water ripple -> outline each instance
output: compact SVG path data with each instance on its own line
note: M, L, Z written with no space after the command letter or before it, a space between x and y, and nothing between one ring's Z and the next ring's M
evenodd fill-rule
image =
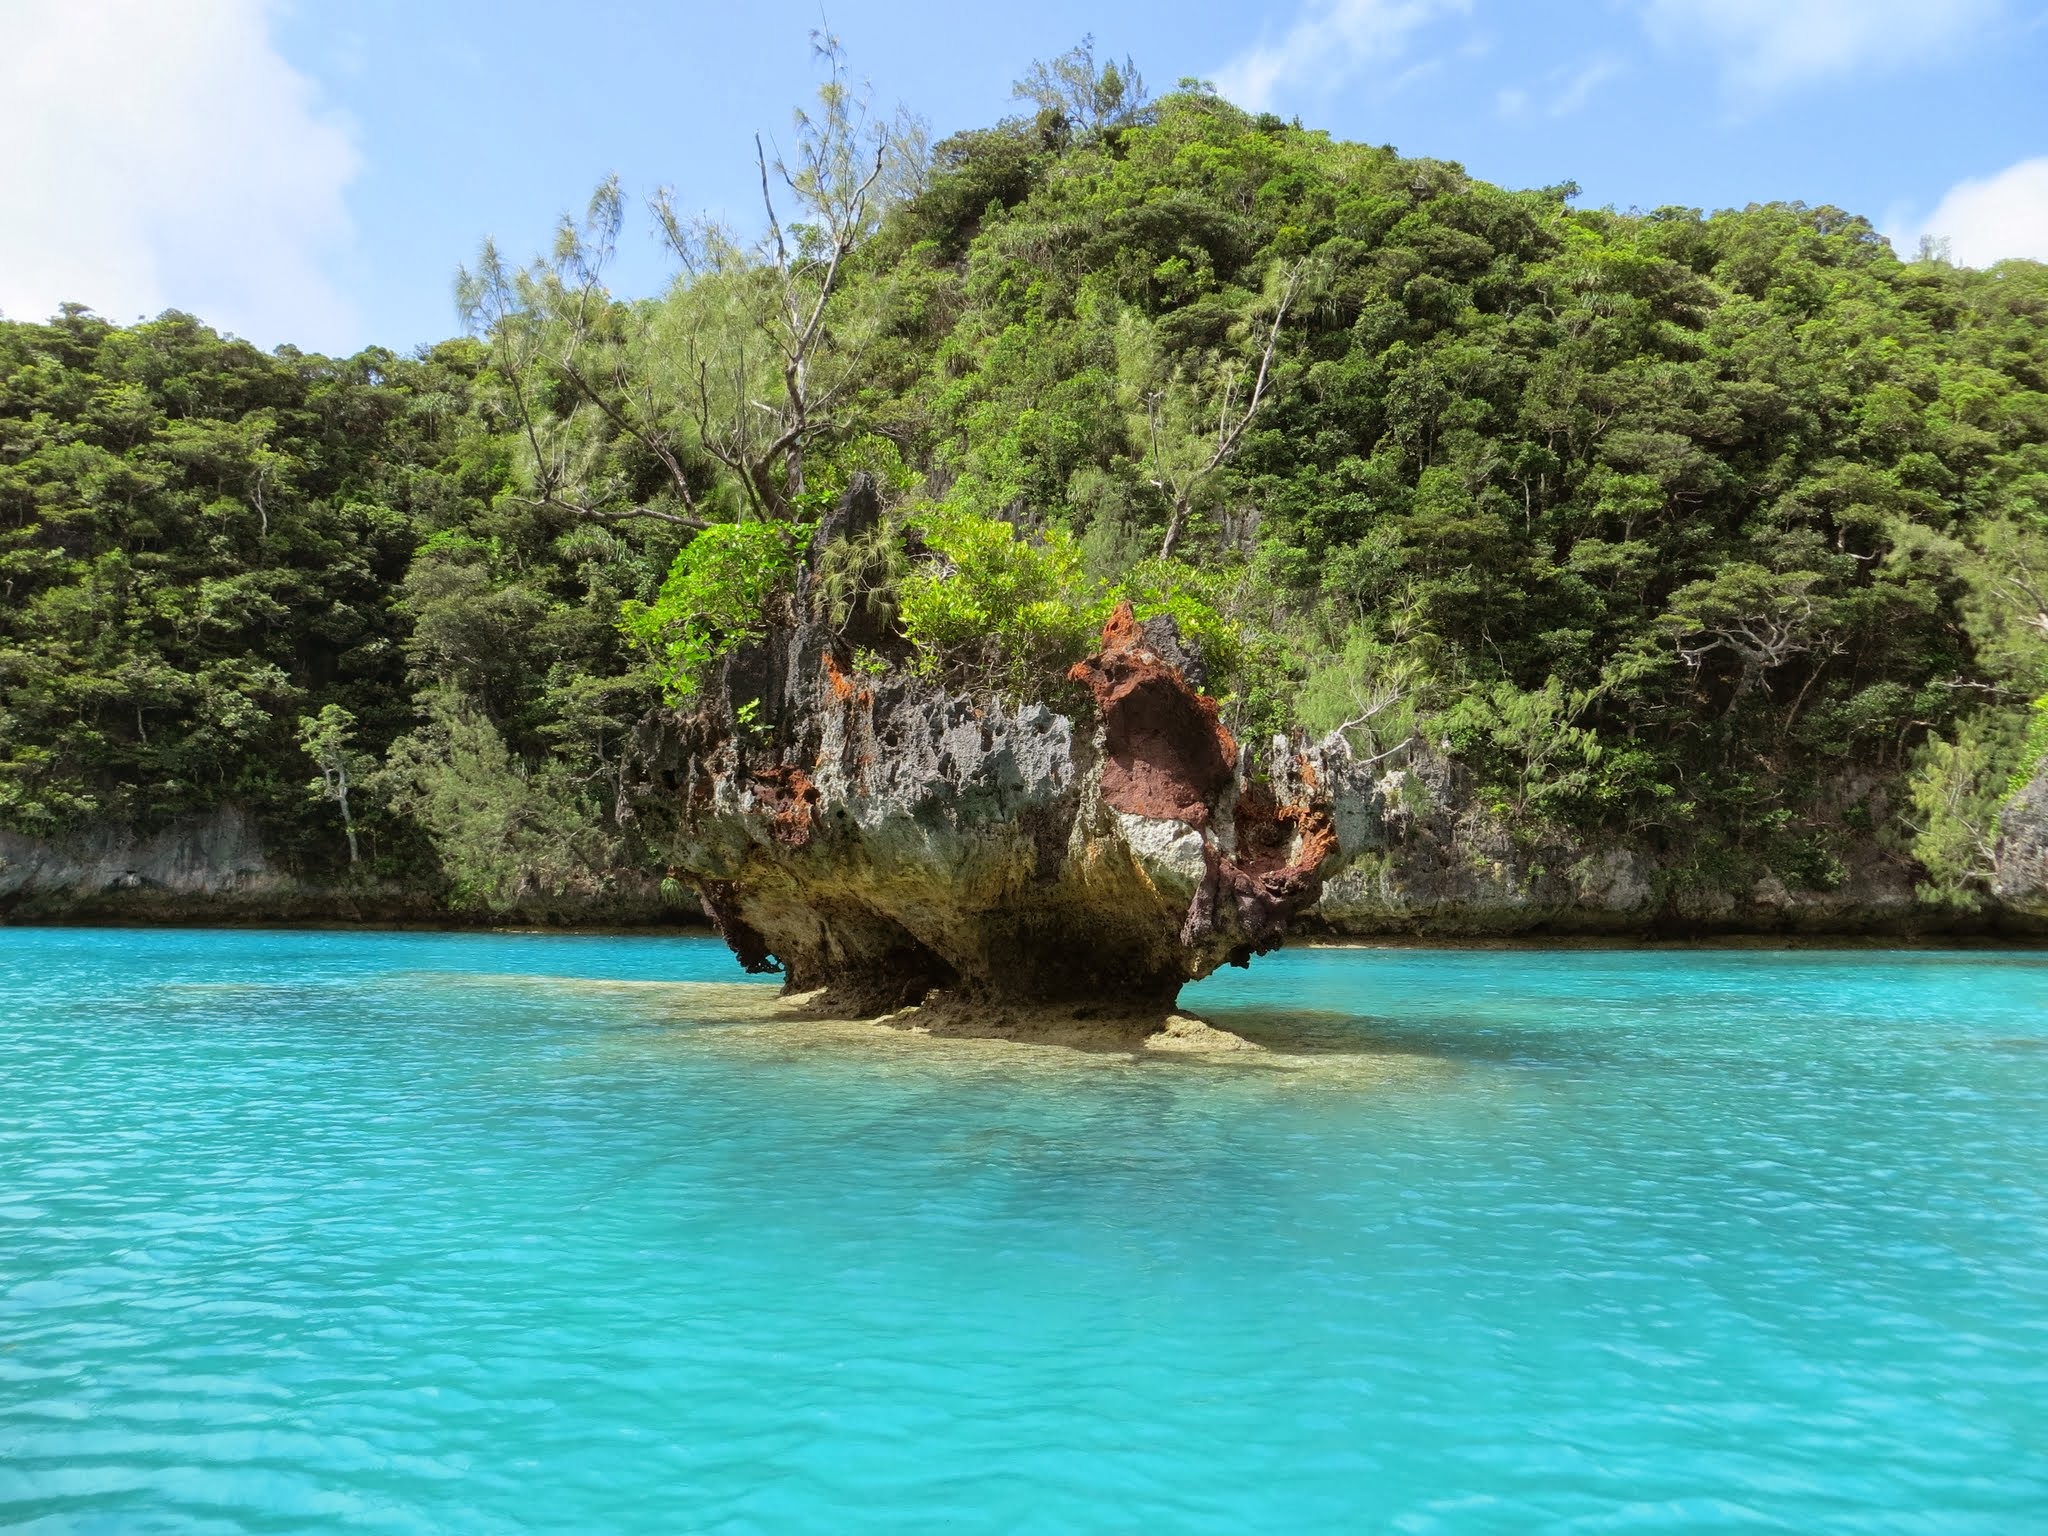
M2048 1531L2048 966L2032 956L1291 951L1199 990L1202 1012L1284 1057L1256 1067L816 1033L759 1023L762 993L701 942L492 936L5 932L0 965L0 1526L32 1532L897 1530Z

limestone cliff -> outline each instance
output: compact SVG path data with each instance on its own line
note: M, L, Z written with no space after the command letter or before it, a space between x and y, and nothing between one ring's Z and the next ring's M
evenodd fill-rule
M1792 882L1766 871L1704 878L1646 839L1588 838L1554 830L1545 837L1518 836L1486 807L1478 788L1456 763L1426 750L1415 752L1400 768L1375 774L1352 767L1339 742L1321 748L1332 796L1344 852L1307 919L1321 933L1350 936L1476 937L1543 934L1677 938L1720 935L1927 936L1939 933L2033 932L2027 916L2001 901L1976 909L1929 906L1916 895L1917 864L1874 837L1859 839L1823 885ZM1857 780L1837 786L1839 799L1854 804L1878 791Z
M1314 901L1339 841L1312 762L1287 760L1273 773L1235 743L1186 676L1188 659L1169 623L1138 624L1126 607L1110 621L1099 653L1073 670L1094 707L1073 712L951 693L897 670L880 679L850 675L842 640L815 624L797 622L732 655L701 709L656 721L645 743L655 774L641 807L643 834L666 846L674 872L698 885L714 924L751 969L780 964L793 991L828 987L837 1006L870 1011L917 1001L936 989L967 998L1164 1006L1185 982L1278 944L1290 919Z
M2002 811L1995 848L1995 871L1991 884L1992 897L2004 907L2048 920L2048 762L2044 762L2025 786L2007 802Z
M306 875L278 857L259 817L243 804L231 802L148 829L108 820L36 836L0 826L0 922L98 922L170 924L563 925L675 925L692 917L663 892L659 878L640 870L612 871L603 889L586 895L532 900L499 912L451 906L445 889L365 876Z
M253 819L241 806L228 804L202 816L184 818L150 832L106 823L43 839L0 827L0 904L36 902L55 908L124 902L136 906L153 898L204 903L275 900L293 883L270 865Z

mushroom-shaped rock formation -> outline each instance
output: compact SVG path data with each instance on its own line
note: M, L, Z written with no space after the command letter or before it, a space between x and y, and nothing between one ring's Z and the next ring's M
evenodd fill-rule
M714 924L749 970L782 969L792 993L826 989L825 1007L865 1015L919 1002L938 989L965 1003L1072 1004L1164 1013L1183 983L1278 945L1289 919L1314 902L1339 846L1325 785L1349 766L1277 739L1265 773L1220 723L1214 702L1191 685L1200 668L1167 619L1138 623L1127 605L1108 621L1099 653L1072 670L1093 700L1093 712L952 693L896 670L880 678L853 674L842 633L798 618L730 655L701 708L652 720L643 743L654 773L638 805L643 827L665 843L672 872L695 885ZM859 515L840 515L835 527L858 533Z

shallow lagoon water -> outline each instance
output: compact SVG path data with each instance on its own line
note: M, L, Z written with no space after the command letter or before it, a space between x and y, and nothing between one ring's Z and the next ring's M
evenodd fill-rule
M636 937L0 931L0 1528L40 1532L1305 1531L2048 1531L2048 957L2017 954L1295 950L1189 990L1186 1005L1271 1047L1246 1059L1142 1061L1026 1047L835 1035L758 1021L765 997L709 941Z

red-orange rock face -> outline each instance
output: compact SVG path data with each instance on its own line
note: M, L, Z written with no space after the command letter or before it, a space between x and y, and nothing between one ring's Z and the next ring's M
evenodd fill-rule
M1214 700L1191 689L1181 672L1152 649L1128 602L1118 608L1105 627L1099 654L1072 667L1070 678L1089 687L1103 728L1105 753L1101 773L1102 796L1114 809L1134 815L1181 821L1199 830L1209 825L1213 803L1233 779L1237 746L1220 722Z

